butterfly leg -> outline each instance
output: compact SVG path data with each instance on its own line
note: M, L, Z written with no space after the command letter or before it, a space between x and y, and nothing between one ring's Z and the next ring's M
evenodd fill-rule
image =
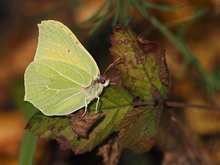
M98 111L98 106L100 99L99 95L97 98L96 107L96 114Z
M88 97L86 98L85 99L85 110L82 116L84 116L86 114L88 106L88 102L86 101L88 101L92 98ZM97 114L98 110L98 106L100 99L99 95L97 98L96 107L96 111L95 111Z
M90 98L88 97L86 98L85 99L85 110L82 116L84 116L86 114L88 106L87 102L88 101L86 100Z

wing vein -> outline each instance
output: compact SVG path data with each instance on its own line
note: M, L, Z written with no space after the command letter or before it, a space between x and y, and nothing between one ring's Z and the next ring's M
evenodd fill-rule
M55 107L61 104L72 97L80 93L81 91L78 92L66 98L60 102L59 102L51 107L52 108L48 109L49 111Z
M66 76L57 70L52 67L49 66L41 63L39 63L51 69L56 72L56 73L62 77L63 77L72 82L75 83L80 86L86 87L88 86L84 86L78 82ZM85 80L82 74L76 70L73 70L78 73L83 80L85 81ZM69 69L71 69L70 67Z

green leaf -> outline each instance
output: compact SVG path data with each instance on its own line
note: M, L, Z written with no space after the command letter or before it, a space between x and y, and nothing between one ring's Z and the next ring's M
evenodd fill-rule
M136 108L126 114L123 120L120 124L119 140L119 144L125 148L128 148L132 150L137 153L142 153L146 152L151 149L151 148L155 143L155 137L158 127L159 120L158 111L152 106L147 106L149 107L141 108Z
M112 45L110 49L111 54L114 59L121 58L122 60L122 64L117 65L117 67L126 87L130 90L132 94L144 100L147 100L151 102L155 102L155 100L162 100L160 99L166 100L169 95L169 84L170 84L168 68L167 68L165 56L165 51L163 47L159 44L155 42L151 42L146 40L142 37L137 35L133 32L127 27L119 26L115 26L114 33L111 39Z
M47 139L55 139L60 143L61 148L66 149L71 149L77 154L81 154L91 150L100 143L104 140L112 133L115 131L118 131L119 124L124 117L124 116L132 107L132 99L130 95L123 88L115 86L111 86L106 89L101 98L101 110L104 115L102 119L97 121L88 136L88 138L80 137L75 133L71 127L71 123L69 121L67 117L49 117L44 115L40 113L36 113L30 120L27 127L33 134L37 135L42 138ZM94 104L91 108L90 113L92 113L95 108L96 101L92 103Z

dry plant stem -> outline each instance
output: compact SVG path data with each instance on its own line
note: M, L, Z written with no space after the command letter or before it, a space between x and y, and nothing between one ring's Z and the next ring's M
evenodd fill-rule
M173 116L172 117L173 122L175 122L180 130L183 134L183 140L185 145L183 146L188 150L187 154L188 152L189 157L193 160L196 165L205 165L209 164L211 165L213 164L211 160L209 155L205 151L203 148L197 146L195 142L193 140L191 135L189 131L185 126L181 120L179 119L174 110L169 109L169 113Z
M220 111L220 107L209 106L194 104L190 104L181 102L167 101L166 100L165 105L168 108L192 108L204 110L211 110ZM152 104L151 102L147 101L141 101L139 102L134 102L134 106L146 106Z
M206 110L213 110L220 111L220 107L208 106L203 105L191 104L179 102L167 101L165 103L166 107L170 107L183 108L192 108Z

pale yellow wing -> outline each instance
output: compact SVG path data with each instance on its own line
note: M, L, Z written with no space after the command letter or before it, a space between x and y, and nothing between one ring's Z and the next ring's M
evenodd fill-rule
M76 111L81 108L85 106L85 100L89 95L84 91L85 87L92 82L91 76L86 72L76 67L74 68L72 65L57 61L51 60L39 60L31 63L26 70L25 75L25 100L30 102L36 107L43 113L48 116L57 115L66 115Z
M63 62L68 63L81 69L84 70L91 75L93 79L96 79L99 74L100 76L100 72L98 67L95 61L90 54L81 44L76 37L66 26L59 22L51 20L46 20L48 21L43 21L38 25L39 27L39 38L37 50L35 57L35 60L44 59L49 59Z

